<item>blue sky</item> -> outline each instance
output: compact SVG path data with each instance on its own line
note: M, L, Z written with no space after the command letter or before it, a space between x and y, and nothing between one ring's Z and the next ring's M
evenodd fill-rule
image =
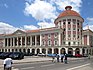
M92 5L93 1L93 0L0 0L0 31L1 35L3 33L9 33L13 32L18 29L27 30L37 29L43 27L41 28L53 27L54 25L54 21L61 12L64 11L65 6L71 5L73 7L72 9L78 12L84 19L83 28L85 29L87 28L87 24L88 24L90 29L93 30L93 3Z

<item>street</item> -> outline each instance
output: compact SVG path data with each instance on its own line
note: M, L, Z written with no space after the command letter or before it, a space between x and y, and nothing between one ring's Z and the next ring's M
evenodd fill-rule
M28 63L18 64L14 64L13 67L15 70L92 70L93 68L93 59L90 59L90 60L86 58L85 59L81 59L77 60L79 59L75 60L70 60L69 59L68 64L66 64L59 62L60 63L56 62L54 63L50 61L46 62L40 62L36 63L38 62L34 63Z

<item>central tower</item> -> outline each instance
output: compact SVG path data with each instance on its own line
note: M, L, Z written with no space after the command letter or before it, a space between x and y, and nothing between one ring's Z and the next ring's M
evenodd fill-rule
M59 15L55 20L54 22L56 27L62 28L63 30L63 45L68 46L78 46L82 44L82 24L84 21L84 20L80 15L80 14L73 10L72 11L72 7L70 6L66 6L65 9L66 10L59 14Z

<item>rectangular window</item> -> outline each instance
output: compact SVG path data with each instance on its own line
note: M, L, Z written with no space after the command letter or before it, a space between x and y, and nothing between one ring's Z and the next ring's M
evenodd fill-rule
M62 43L65 45L65 42Z
M71 37L71 35L68 35L68 37Z
M62 23L65 25L65 22Z
M73 42L74 46L76 43L77 42Z
M76 19L73 19L73 24L76 24Z
M70 22L67 23L70 24Z
M56 39L58 35L56 34L58 33L55 33L55 37Z
M76 28L73 28L73 30L76 30Z
M68 30L71 30L71 28L68 28Z
M49 33L48 37L50 38L51 36Z
M57 41L55 41L55 45L57 45Z
M76 37L76 35L73 35L73 37Z
M49 47L51 45L51 41L49 39L48 43Z

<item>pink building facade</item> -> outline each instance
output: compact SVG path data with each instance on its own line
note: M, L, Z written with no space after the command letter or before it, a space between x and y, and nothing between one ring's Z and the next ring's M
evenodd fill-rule
M68 53L66 54L71 54L75 55L76 54L80 54L85 55L91 53L89 54L93 55L93 32L91 30L87 29L88 30L83 30L83 27L82 27L84 20L76 11L73 11L71 6L66 6L64 11L61 13L59 15L55 20L54 22L55 26L56 27L48 28L41 29L35 30L30 30L26 31L18 30L11 34L4 35L0 35L0 52L17 52L15 51L20 52L33 53L37 54L39 53L52 54L56 53L59 54L63 54Z

